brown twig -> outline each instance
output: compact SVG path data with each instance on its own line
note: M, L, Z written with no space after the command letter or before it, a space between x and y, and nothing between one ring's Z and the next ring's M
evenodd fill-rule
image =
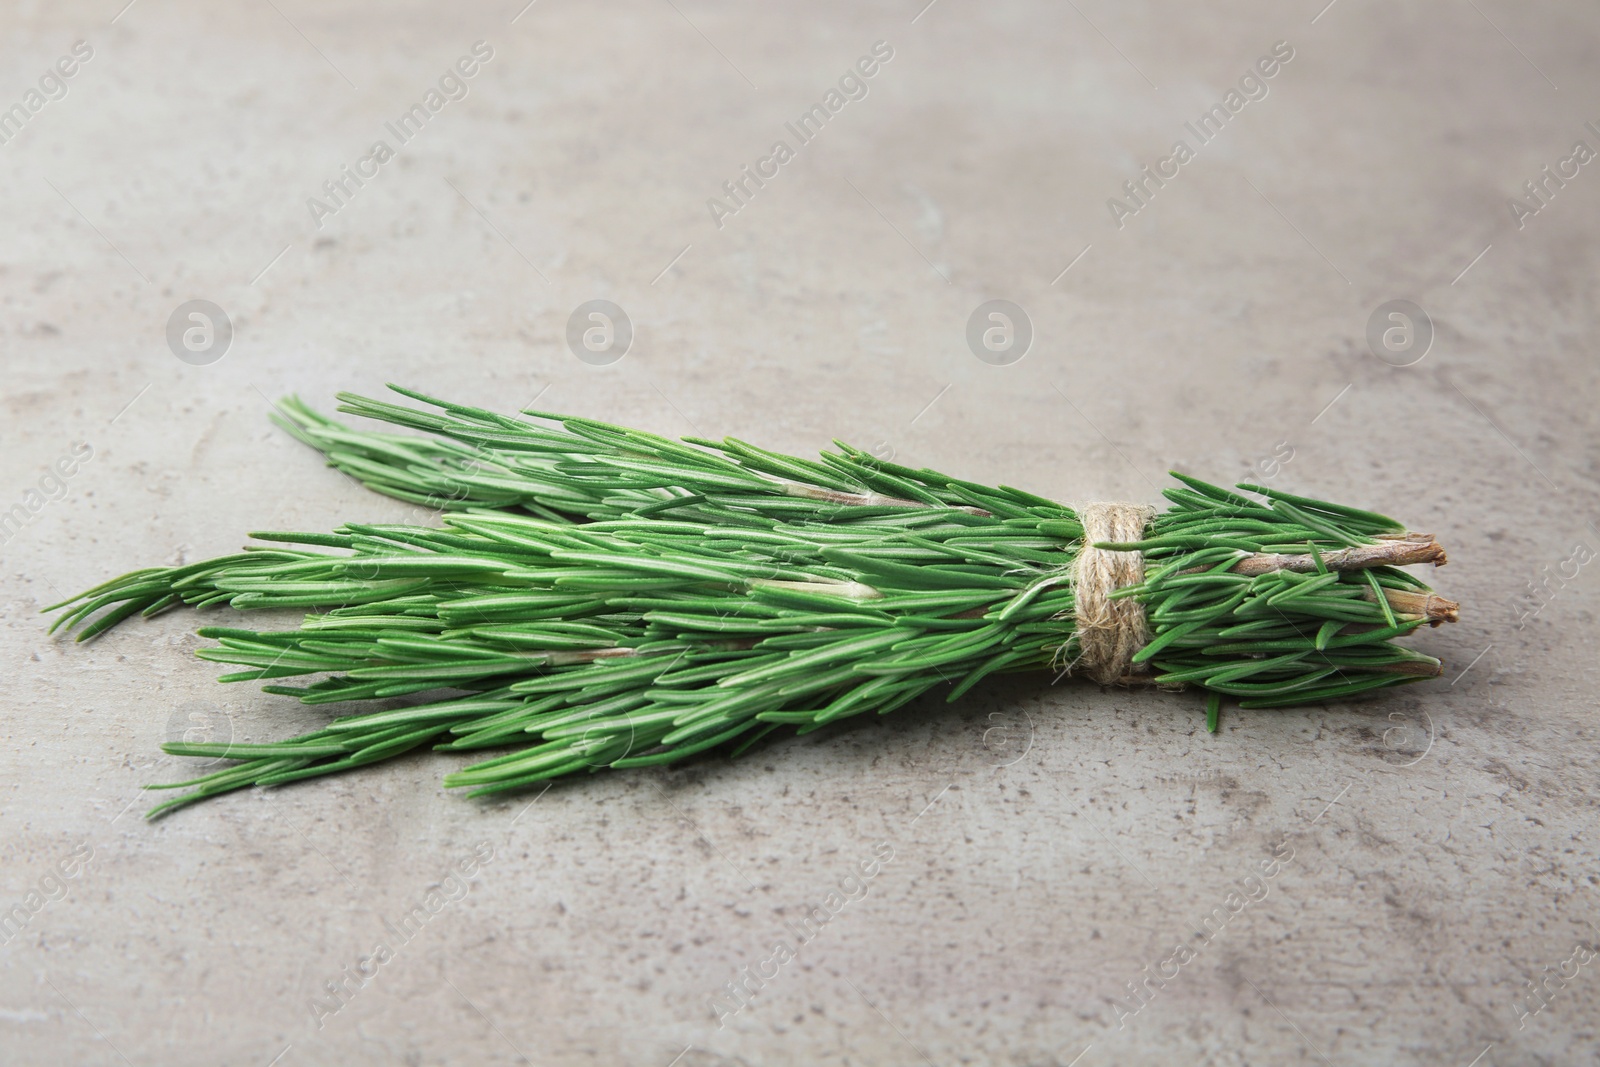
M1401 566L1425 563L1441 566L1448 562L1443 547L1430 537L1425 541L1420 539L1421 535L1410 535L1404 540L1384 540L1377 544L1360 546L1321 553L1323 566L1335 571L1355 570L1383 566ZM1287 570L1304 573L1318 570L1317 559L1310 554L1293 555L1266 553L1257 553L1243 558L1230 569L1233 573L1255 576L1280 570Z
M1458 621L1459 603L1431 592L1385 588L1384 595L1390 606L1398 614L1424 618L1434 627L1442 623ZM1376 602L1375 594L1369 589L1364 591L1365 599Z

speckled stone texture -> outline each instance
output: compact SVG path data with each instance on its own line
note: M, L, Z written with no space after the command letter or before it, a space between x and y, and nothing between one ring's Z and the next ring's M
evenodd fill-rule
M1600 126L1599 10L1589 3L1179 3L718 5L700 0L432 4L112 2L8 4L0 101L29 115L1 150L0 508L25 507L0 551L0 923L0 1063L19 1064L1055 1065L1566 1065L1600 1060L1595 621L1600 512L1595 363ZM1447 543L1451 565L1429 577L1462 605L1461 621L1414 640L1447 663L1445 678L1368 703L1225 715L1210 737L1195 697L1023 678L763 747L743 761L596 776L491 804L444 793L439 776L465 760L427 753L320 783L228 797L146 825L141 787L188 771L157 746L185 732L265 740L314 726L328 713L215 680L185 613L129 625L88 646L47 638L38 608L123 570L233 551L249 529L324 529L345 520L426 521L424 511L366 493L268 423L269 401L292 391L326 408L339 388L374 393L388 380L506 411L528 403L675 434L730 434L804 454L837 437L955 473L1073 500L1157 501L1166 468L1272 485L1393 513ZM592 298L617 302L636 328L625 359L595 367L567 350L567 317ZM967 349L967 318L990 298L1024 308L1035 335L1022 361L993 366ZM220 362L190 366L168 350L168 317L191 298L221 306L234 335ZM1369 349L1368 319L1391 299L1420 304L1434 333L1422 358ZM882 40L893 53L807 144L786 130ZM405 145L386 131L480 40L493 52ZM773 951L832 892L831 919L788 960ZM348 165L370 175L317 218L308 203ZM747 967L758 993L719 1020L711 999ZM777 173L712 211L745 165ZM93 53L58 84L48 73L81 39ZM1227 118L1204 143L1188 129L1216 104Z

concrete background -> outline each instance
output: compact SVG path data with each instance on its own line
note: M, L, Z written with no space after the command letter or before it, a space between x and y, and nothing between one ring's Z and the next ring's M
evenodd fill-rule
M1594 363L1600 163L1531 201L1522 186L1600 138L1599 9L1575 2L1114 4L824 3L778 9L678 0L421 3L6 3L0 106L10 107L81 39L94 53L0 152L1 509L24 501L55 460L87 442L94 454L0 551L0 907L24 906L29 922L0 947L0 1061L9 1064L1079 1064L1571 1064L1600 1058L1600 923L1596 844L1595 619L1600 506ZM438 778L463 760L426 754L316 784L225 798L146 825L141 786L186 772L158 744L192 727L261 740L312 727L325 713L215 680L183 613L129 626L87 647L45 637L38 607L127 569L232 551L250 528L322 529L350 519L426 521L420 510L364 493L268 424L269 399L294 391L317 404L390 381L505 410L527 402L671 433L727 433L804 454L840 437L978 480L1002 480L1063 499L1155 499L1168 466L1220 481L1250 478L1395 514L1446 542L1452 563L1432 580L1463 603L1461 623L1417 637L1448 673L1374 703L1228 715L1212 738L1194 698L1022 680L767 747L749 761L605 775L494 804L444 794ZM306 203L480 39L494 50L469 87L319 228ZM880 39L894 57L740 212L716 225L706 204ZM894 859L743 1011L719 1028L706 1003L884 841ZM1119 229L1106 203L1281 40L1294 58ZM320 1019L311 1005L482 841L494 858L339 1011ZM1129 1019L1116 1006L1268 857L1289 855L1266 889ZM623 305L638 333L625 359L601 368L574 359L562 336L572 308L597 297ZM1024 307L1036 336L1021 362L991 367L966 348L966 318L991 297ZM196 297L224 308L235 334L221 361L192 367L168 350L168 316ZM1434 323L1427 353L1379 359L1366 342L1368 317L1390 299L1414 300ZM1527 986L1571 961L1543 1009Z

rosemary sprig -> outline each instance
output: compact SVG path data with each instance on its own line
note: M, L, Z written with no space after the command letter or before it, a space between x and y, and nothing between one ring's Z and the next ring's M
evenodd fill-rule
M265 545L202 563L136 571L47 609L84 641L126 618L179 606L319 609L290 632L207 626L200 657L241 667L220 680L272 680L264 689L317 705L430 693L427 703L337 718L310 734L271 744L165 744L169 754L238 760L234 765L171 787L191 790L151 810L152 817L209 795L340 772L417 749L513 749L445 776L445 784L487 795L590 769L667 764L719 746L739 752L777 728L807 732L848 716L889 712L948 682L952 701L992 673L1067 667L1077 658L1069 568L1084 534L1074 510L1030 493L887 463L842 443L811 461L736 441L675 440L595 421L536 412L513 418L391 387L432 411L342 393L340 410L432 434L428 437L352 430L289 398L279 423L373 490L441 510L443 527L349 523L330 533L258 532ZM1237 493L1176 473L1180 485L1140 542L1106 546L1144 553L1146 580L1115 594L1142 602L1154 637L1135 657L1141 681L1206 689L1211 730L1222 694L1255 709L1337 700L1439 674L1440 662L1394 643L1422 625L1454 620L1455 608L1397 565L1444 560L1436 543L1384 516L1244 484ZM276 680L321 675L302 687Z

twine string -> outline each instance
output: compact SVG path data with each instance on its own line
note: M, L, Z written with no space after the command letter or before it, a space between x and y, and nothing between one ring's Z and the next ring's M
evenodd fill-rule
M1139 551L1108 551L1094 547L1097 542L1134 542L1143 539L1145 528L1155 515L1153 506L1098 501L1076 509L1083 527L1083 544L1073 566L1074 612L1078 654L1067 670L1082 674L1104 686L1128 680L1133 672L1132 657L1152 639L1144 606L1134 597L1112 599L1111 594L1124 587L1140 584L1144 579L1144 558Z

